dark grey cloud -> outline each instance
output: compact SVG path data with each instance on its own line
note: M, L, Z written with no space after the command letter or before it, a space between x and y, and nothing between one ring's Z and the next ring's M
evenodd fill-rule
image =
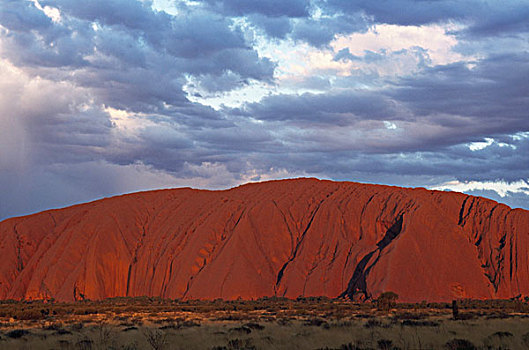
M241 16L254 14L258 14L270 17L280 17L284 16L289 17L305 17L309 16L310 4L310 0L293 0L289 1L277 0L262 1L256 0L204 0L204 2L221 12L236 16Z
M151 30L160 30L166 23L168 16L163 13L156 13L152 11L148 2L120 0L110 0L112 1L97 0L86 2L80 2L73 0L46 0L39 2L44 6L49 6L58 8L61 12L77 18L94 22L96 21L104 25L117 25L144 31ZM165 20L161 19L165 16Z
M5 38L6 56L17 65L40 67L66 67L79 70L75 76L68 76L82 86L105 83L115 96L123 95L125 100L119 105L134 104L171 104L187 103L182 90L186 73L215 79L226 76L230 72L240 77L239 82L244 85L247 79L271 80L275 66L269 59L260 57L246 41L241 30L227 18L211 12L195 12L175 17L162 12L153 11L146 3L135 1L104 1L79 3L72 0L51 0L42 3L61 10L61 22L54 23L32 3L10 5L8 13L2 19L9 32ZM37 17L32 27L30 21L15 21L16 18ZM58 80L66 77L53 72Z
M59 9L61 18L55 22L29 1L1 1L0 6L0 42L1 46L0 93L0 218L123 192L166 186L228 187L246 180L286 175L311 175L327 178L402 185L435 185L445 181L515 181L529 178L529 137L522 132L529 132L529 57L525 38L527 34L527 3L516 1L501 5L473 0L465 2L396 0L391 2L355 1L202 1L189 5L178 3L178 16L151 9L151 2L122 0L101 1L43 0L40 5ZM319 93L275 93L237 108L216 109L190 100L185 88L192 88L206 96L222 96L257 81L278 89L275 58L260 57L251 29L258 28L259 40L304 42L325 50L336 35L365 31L375 23L418 25L450 21L465 25L452 34L458 40L457 51L480 59L435 66L425 48L413 47L397 51L368 51L353 56L347 48L335 54L333 63L352 63L355 68L348 77L335 76L325 71L299 77L289 86ZM387 77L371 67L398 61L401 57L411 58L415 69ZM529 208L529 198L521 192L510 193L507 199L488 192L479 192L508 203ZM120 109L124 120L115 119L110 108ZM469 143L485 141L481 149L470 150Z
M377 1L361 0L357 1L337 0L330 0L326 2L330 8L347 13L353 13L362 12L369 16L373 16L376 22L404 25L419 25L451 19L461 19L469 12L483 6L480 1L466 1L444 0L425 1L409 0L385 1Z
M320 150L320 152L309 150L303 151L306 142L291 146L289 151L276 155L271 155L267 160L275 166L283 167L293 173L302 169L308 173L336 179L343 179L400 185L409 185L418 181L423 185L439 184L443 179L450 180L456 179L460 181L515 181L529 178L529 172L522 164L528 164L529 158L526 152L529 142L526 138L524 141L518 141L511 143L519 148L515 150L509 147L494 145L478 151L472 151L462 145L447 147L441 150L419 152L415 151L401 152L368 153L352 149L344 150ZM332 138L328 138L327 142L332 144L336 140Z
M436 0L432 1L412 0L377 1L362 0L358 1L336 0L330 0L321 4L329 10L345 13L362 13L372 18L377 23L385 23L403 25L420 25L452 21L462 23L468 26L460 34L473 36L497 36L510 35L529 32L529 27L527 19L529 14L529 4L523 0L508 1L508 3L491 1L473 0L458 1L454 0Z
M473 68L464 63L459 63L427 69L417 76L402 79L395 88L387 92L391 97L406 104L415 115L422 116L438 114L446 114L463 117L470 121L476 123L471 128L482 133L499 134L520 131L525 131L529 129L528 111L529 105L529 84L525 78L529 73L529 56L526 52L506 55L490 57L481 61ZM442 125L452 126L449 118L440 117L438 122Z
M230 19L211 12L195 12L176 17L152 10L148 4L135 1L105 1L82 3L66 1L42 1L40 5L59 8L61 20L55 23L31 2L1 2L0 23L8 31L2 32L2 57L24 71L23 79L3 70L7 91L13 91L13 98L2 103L3 112L0 127L10 129L14 137L2 137L12 152L20 148L20 156L2 157L1 196L12 199L9 208L2 206L0 217L43 208L53 202L66 204L72 201L87 200L86 192L96 195L114 193L119 184L113 182L96 190L98 179L105 179L107 173L120 173L137 165L183 174L186 162L199 163L212 158L211 152L196 147L193 132L206 128L227 127L234 124L212 108L189 101L183 89L187 75L192 75L208 89L217 91L229 78L233 80L228 90L246 85L251 79L271 81L275 66L270 60L260 57L246 41L244 34ZM123 135L108 113L106 106L128 111L134 117L138 112L146 125L132 135ZM53 198L48 201L24 201L14 198L20 193L32 193L36 196ZM90 175L78 170L90 168L87 164L95 165ZM146 170L147 182L155 183ZM55 190L38 189L38 184ZM124 187L129 191L138 186Z
M1 3L0 20L2 26L10 30L28 32L35 29L40 30L47 29L53 26L52 20L30 2L24 2L13 0L6 0Z
M529 130L529 121L527 112L529 108L529 85L525 78L529 73L529 56L524 53L488 57L474 66L462 63L426 68L419 74L413 77L401 78L388 87L371 92L349 90L340 94L323 94L315 95L307 94L299 96L288 95L265 98L259 103L247 105L245 112L255 118L265 120L282 120L287 122L301 120L333 125L337 123L353 123L359 120L396 120L418 124L417 135L408 135L420 143L412 146L419 147L422 143L424 150L452 145L486 136L501 137L501 135ZM432 134L424 133L429 128L438 129Z
M247 104L239 113L256 119L270 121L300 121L318 124L341 125L353 124L360 119L388 120L396 118L396 110L394 104L389 100L380 95L360 90L339 93L317 94L307 93L300 95L276 95L268 97L257 103Z
M24 25L12 25L8 18L5 26L9 31L5 37L4 44L4 53L13 63L28 65L38 67L78 67L85 66L89 63L83 57L93 52L93 48L90 44L91 38L89 32L91 28L89 26L80 24L79 31L75 31L68 28L67 24L59 26L55 24L41 11L35 8L31 2L23 2L24 6L14 6L9 10L10 16L19 18L32 17L35 11L39 11L45 19L41 19L32 27L30 22L24 20Z
M496 3L497 7L492 9L486 7L484 12L478 17L474 17L473 23L466 34L472 36L485 37L526 35L529 31L529 24L527 20L529 13L529 4L524 1L515 1L503 4L501 3Z
M206 5L206 7L214 11L237 17L245 16L246 20L261 29L269 36L273 38L290 38L297 41L303 41L317 47L325 46L333 39L335 35L367 30L371 24L361 11L350 11L346 14L342 11L337 12L335 8L327 6L326 2L303 0L288 1L276 0L271 1L225 0L206 0L199 2ZM314 17L313 12L322 11L323 16Z
M385 49L382 49L378 52L369 50L365 50L362 55L352 55L348 48L344 48L338 51L332 61L343 62L361 62L370 64L375 63L375 64L380 63L381 64L389 62L397 62L400 58L409 57L415 58L417 67L423 69L431 65L432 62L427 50L420 47L412 47L412 48L389 52Z
M355 13L351 14L335 14L331 16L327 16L320 18L305 18L298 20L296 20L291 33L291 38L295 40L308 42L310 44L316 47L322 47L326 45L334 39L336 35L345 34L349 34L355 32L364 32L368 30L371 24L366 18L359 13Z
M270 17L258 14L253 14L248 17L249 21L258 27L263 29L265 33L269 36L273 38L279 38L284 39L292 30L292 19L286 16L276 17Z
M419 26L434 23L445 23L450 22L462 24L465 28L455 31L459 36L468 38L518 35L529 31L528 17L529 13L529 6L525 0L510 1L508 4L478 0L457 1L453 0L420 1L414 0L370 1L366 0L356 1L337 0L317 1L253 1L231 0L207 0L196 2L203 4L207 9L230 16L246 16L247 20L263 30L271 37L278 38L290 37L295 40L305 41L317 47L325 46L338 34L346 34L365 31L376 23ZM312 16L317 12L319 16Z
M349 48L344 48L340 50L339 50L337 54L334 56L333 60L336 61L357 61L361 60L361 57L351 54Z

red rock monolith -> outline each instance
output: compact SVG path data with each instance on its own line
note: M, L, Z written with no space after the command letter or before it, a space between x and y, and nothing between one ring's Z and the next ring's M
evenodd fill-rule
M312 179L293 179L249 184L223 191L197 190L186 188L135 193L6 220L0 223L0 299L33 299L52 298L65 301L123 296L157 296L165 298L202 299L248 299L266 296L316 296L343 297L361 300L375 298L383 292L392 291L399 295L399 301L449 301L460 298L506 298L529 294L529 211L514 209L487 199L457 193Z

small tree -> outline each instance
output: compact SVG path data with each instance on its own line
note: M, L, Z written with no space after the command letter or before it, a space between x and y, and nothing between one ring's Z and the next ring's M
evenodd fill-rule
M381 294L376 301L378 311L379 310L389 312L390 309L396 306L396 300L398 299L398 295L392 291L388 291Z
M152 330L148 328L143 329L143 333L147 341L152 348L154 350L160 350L164 348L167 344L166 334L158 330Z

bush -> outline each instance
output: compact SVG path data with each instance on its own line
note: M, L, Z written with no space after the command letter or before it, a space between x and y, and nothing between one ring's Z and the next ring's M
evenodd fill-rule
M495 337L502 338L513 337L513 334L511 332L505 331L499 331L492 334L491 337Z
M382 324L379 320L373 319L369 319L364 326L366 328L370 328L381 327L382 325Z
M17 339L29 334L30 334L30 332L26 330L22 329L16 329L6 333L6 336L15 339Z
M528 332L523 335L522 336L522 341L524 345L528 348L529 348L529 332Z
M74 331L80 331L83 327L83 323L79 322L77 323L75 323L71 325L71 329Z
M152 348L154 350L160 350L164 348L167 344L166 334L163 332L156 330L151 330L147 328L145 329L144 329L143 333L147 341Z
M376 327L384 328L388 328L392 325L388 323L383 323L380 321L376 319L369 319L364 326L366 328L378 328Z
M459 339L455 338L457 339L453 339L445 344L445 349L452 350L477 350L476 346L471 342L465 339Z
M243 326L239 327L231 328L230 331L234 332L238 332L248 334L252 332L252 331L249 327Z
M393 348L393 344L391 340L383 339L381 339L377 341L378 348L382 350L392 350Z
M258 330L263 330L265 327L262 325L258 323L255 323L252 322L245 324L245 326L251 329Z
M322 326L328 323L324 320L319 318L313 318L306 320L304 323L305 326L318 326L316 327Z
M422 327L437 327L440 325L439 322L433 321L424 320L420 321L414 320L405 320L401 322L402 326Z
M72 334L71 332L63 328L58 329L54 334L57 335L67 335Z
M398 294L394 293L394 292L389 291L387 292L382 293L376 301L377 306L377 310L388 311L396 306L396 301L398 298Z
M93 342L91 339L85 338L76 342L76 349L83 350L91 350L93 346Z
M46 326L43 326L42 328L43 330L56 331L63 328L63 324L60 322L54 322L56 323L52 323Z
M490 348L499 349L508 349L513 348L511 342L514 336L511 332L503 331L499 331L492 334L484 339L484 344L487 348L492 349ZM522 340L523 342L523 337Z
M45 318L46 316L38 310L32 309L27 309L29 310L24 310L17 312L13 315L15 319L20 320L40 320Z
M231 339L233 340L229 340L227 345L227 349L232 350L254 350L257 348L256 347L252 345L252 343L251 339Z

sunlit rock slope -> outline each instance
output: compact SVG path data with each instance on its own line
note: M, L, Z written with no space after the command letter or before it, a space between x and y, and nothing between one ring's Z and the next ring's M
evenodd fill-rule
M63 300L96 299L118 296L160 296L165 298L208 299L258 298L264 296L323 296L362 299L373 298L385 291L394 291L405 301L438 301L456 298L502 298L529 294L529 211L511 208L487 199L454 193L312 179L294 179L251 184L224 191L208 191L185 188L136 193L7 220L0 222L0 299L22 299L53 298Z

